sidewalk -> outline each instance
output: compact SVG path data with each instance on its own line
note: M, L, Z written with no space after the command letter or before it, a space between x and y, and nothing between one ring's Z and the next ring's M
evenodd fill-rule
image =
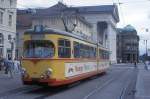
M2 71L0 71L0 93L1 93L11 90L18 88L23 86L22 83L20 74L13 74L13 78L11 78L9 74L4 74L4 72Z
M135 95L135 99L150 99L150 70L148 71L145 69L144 64L140 64L138 67L139 69L138 78L137 76L136 90L137 91Z

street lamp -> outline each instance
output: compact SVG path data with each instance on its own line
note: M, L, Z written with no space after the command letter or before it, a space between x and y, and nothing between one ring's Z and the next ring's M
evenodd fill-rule
M11 46L11 60L13 60L13 56L14 46L15 38L11 38L10 37L9 42Z

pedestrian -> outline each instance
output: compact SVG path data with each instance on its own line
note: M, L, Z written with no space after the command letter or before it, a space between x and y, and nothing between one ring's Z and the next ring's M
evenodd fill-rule
M0 72L3 68L4 62L3 63L3 59L0 55Z
M13 62L11 60L5 59L4 60L5 72L5 74L10 74L10 77L13 78L12 69L13 71Z
M3 62L1 57L0 60L0 72L2 69L2 62Z
M137 62L135 60L134 63L135 68L137 68Z
M19 62L16 58L14 61L14 71L15 73L19 73L21 69L19 68L21 68L20 65L20 60Z
M148 61L145 61L145 69L148 70Z

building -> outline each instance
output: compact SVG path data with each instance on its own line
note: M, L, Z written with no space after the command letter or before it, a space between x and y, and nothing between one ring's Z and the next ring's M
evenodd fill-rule
M116 5L103 5L99 6L92 6L76 7L77 9L78 7L80 15L84 16L86 20L92 24L93 28L92 27L93 31L92 29L94 35L93 36L94 39L98 39L98 42L104 47L109 49L110 51L110 59L111 63L115 63L117 62L116 51L116 36L117 34L116 25L119 21L119 18L118 9Z
M5 58L14 59L15 57L15 41L16 37L15 39L16 35L16 7L17 1L15 0L0 0L0 53L1 57Z
M136 32L135 28L130 25L125 26L127 27L121 28L116 29L118 30L117 39L117 61L120 62L126 63L131 62L131 63L136 61L137 63L139 59L139 36L137 34L137 30Z
M32 28L36 25L43 25L44 27L62 30L79 34L83 34L93 38L95 40L102 46L109 49L110 51L110 59L112 63L116 63L117 59L116 58L116 32L117 34L116 28L116 24L119 22L118 9L116 5L109 5L97 6L73 7L69 7L60 2L57 2L59 3L51 7L44 9L37 9L32 12L34 12L32 16Z

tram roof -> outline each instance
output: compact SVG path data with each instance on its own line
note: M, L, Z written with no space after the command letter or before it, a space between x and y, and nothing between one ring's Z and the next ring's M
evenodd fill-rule
M88 37L84 34L77 34L68 32L55 29L48 28L46 29L41 30L43 31L38 32L33 29L29 29L24 33L27 34L55 34L67 36L82 40L86 41L90 43L96 44L96 41L92 40L92 38Z
M54 34L67 36L75 38L80 40L85 41L89 43L95 44L96 46L97 42L96 44L96 40L92 40L92 38L86 38L84 33L84 35L82 34L77 34L64 31L55 29L48 28L46 29L41 30L43 31L38 32L33 29L29 29L25 31L25 34L30 34L34 35L39 34ZM99 47L101 47L106 50L109 50L103 47L104 46L99 45Z

